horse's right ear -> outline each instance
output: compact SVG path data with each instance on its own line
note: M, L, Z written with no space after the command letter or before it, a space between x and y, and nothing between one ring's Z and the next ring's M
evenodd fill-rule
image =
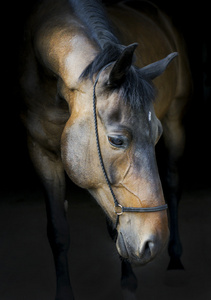
M140 69L140 73L143 77L144 78L152 80L160 75L164 72L171 61L177 56L178 56L178 52L173 52L163 59L160 60L146 66Z

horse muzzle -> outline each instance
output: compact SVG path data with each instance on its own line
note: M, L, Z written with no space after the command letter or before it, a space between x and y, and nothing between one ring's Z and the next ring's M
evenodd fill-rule
M169 235L169 231L168 228L162 229L162 231L156 230L147 231L141 230L137 231L129 230L120 227L118 231L118 236L116 242L116 246L120 256L126 259L130 262L139 265L144 265L151 261L163 250L167 243Z

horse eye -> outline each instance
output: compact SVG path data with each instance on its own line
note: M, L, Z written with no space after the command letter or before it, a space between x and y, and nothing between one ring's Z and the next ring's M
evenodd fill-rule
M113 137L109 136L108 139L109 142L112 146L120 148L124 145L124 140L119 137Z

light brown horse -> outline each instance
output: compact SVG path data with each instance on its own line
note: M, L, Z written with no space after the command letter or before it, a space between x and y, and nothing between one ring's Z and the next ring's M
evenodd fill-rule
M65 171L73 182L83 188L88 189L106 213L116 234L116 244L118 252L123 259L123 286L133 291L137 285L129 263L145 264L157 256L167 243L169 234L166 210L139 213L138 209L147 208L162 207L165 203L156 162L155 147L163 131L163 137L168 153L167 179L168 187L167 199L171 218L169 252L171 257L170 268L181 267L180 259L181 251L177 225L178 183L177 163L182 154L184 146L184 131L182 125L182 115L190 94L191 84L189 68L183 41L165 14L152 4L142 1L129 1L104 8L98 1L70 0L43 1L34 11L26 28L23 61L23 71L21 80L26 106L23 118L28 134L28 145L31 158L47 192L46 202L48 223L48 236L54 256L57 278L57 292L56 299L74 299L70 283L67 264L67 252L69 245L69 233L65 210ZM102 171L96 143L96 134L99 134L99 145L107 179ZM94 81L97 118L97 130L94 125L93 106L93 89ZM126 208L131 207L138 211L122 213L121 207ZM115 207L111 189L120 205L119 210ZM114 229L117 211L121 214ZM133 279L134 285L126 284Z

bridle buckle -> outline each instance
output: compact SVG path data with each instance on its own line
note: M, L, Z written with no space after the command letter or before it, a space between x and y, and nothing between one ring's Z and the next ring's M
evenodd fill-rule
M114 212L117 213L115 214L119 216L123 214L123 208L121 204L118 204L118 205L114 207Z

